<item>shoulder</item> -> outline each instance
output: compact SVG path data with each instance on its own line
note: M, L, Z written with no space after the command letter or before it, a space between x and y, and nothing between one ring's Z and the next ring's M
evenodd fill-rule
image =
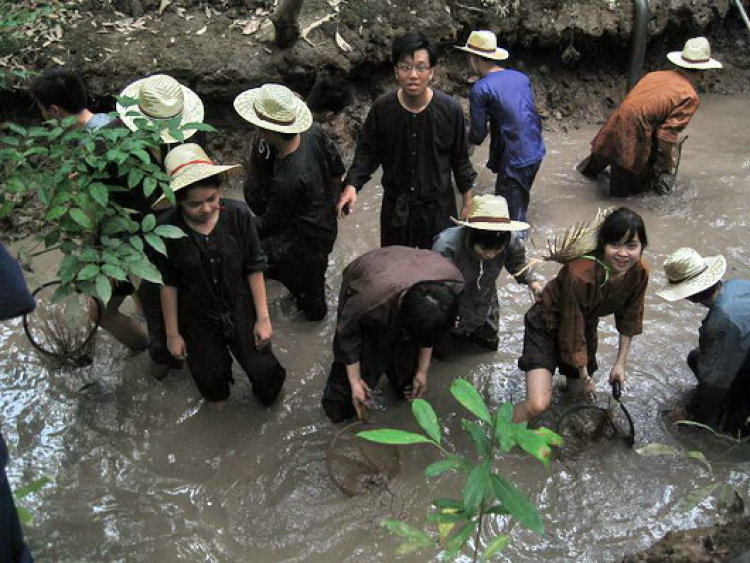
M234 199L222 198L221 201L222 210L236 217L252 217L252 213L248 205L243 201Z
M452 109L458 109L460 112L460 105L456 99L450 95L442 91L437 89L433 89L433 97L432 102L434 102L439 106L443 106L448 107Z
M596 274L598 263L594 260L586 258L578 258L566 264L565 264L558 275L558 277L562 276L586 283L595 283L596 279Z
M440 251L446 248L450 248L454 250L458 247L463 239L465 232L465 227L459 226L455 226L444 229L436 237L433 246L433 250Z
M393 91L381 95L374 101L371 107L370 113L386 110L396 105L400 105L398 101L397 91Z

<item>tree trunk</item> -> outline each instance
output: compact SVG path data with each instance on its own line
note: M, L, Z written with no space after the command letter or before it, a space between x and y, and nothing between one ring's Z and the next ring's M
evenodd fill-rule
M298 21L304 0L281 0L271 19L275 27L275 38L274 43L280 47L286 47L290 45L300 37L300 29Z

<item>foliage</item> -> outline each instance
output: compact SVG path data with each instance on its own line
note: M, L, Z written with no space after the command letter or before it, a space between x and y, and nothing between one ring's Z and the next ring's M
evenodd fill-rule
M59 8L53 2L43 6L28 6L18 2L11 2L0 0L0 61L4 55L19 51L26 42L22 32L25 27L32 23L40 17L45 16ZM0 90L11 90L35 74L31 71L21 68L8 68L3 63L0 67ZM10 62L4 59L4 63Z
M13 209L33 197L41 203L50 230L36 237L38 245L43 245L43 251L20 255L22 260L55 248L64 254L57 273L62 284L55 294L57 298L79 292L99 297L105 303L109 300L114 282L137 278L159 283L162 277L147 256L150 251L166 254L163 239L185 236L178 227L158 226L155 216L150 213L143 216L117 202L141 194L151 200L162 194L174 203L167 176L151 155L160 151L162 143L158 129L139 119L139 130L134 133L122 126L92 130L76 127L75 116L60 121L52 120L41 126L27 128L8 123L9 135L0 138L0 161L4 170L0 193L0 218L12 213ZM165 125L176 139L185 138L176 121ZM208 125L187 123L183 128L211 130ZM136 101L122 99L131 106Z
M478 421L462 419L461 426L469 435L476 449L477 458L475 462L446 450L442 444L442 431L437 415L427 401L417 398L412 404L413 414L425 434L414 433L393 429L365 431L358 434L362 438L379 443L405 445L410 444L431 444L442 452L444 459L431 464L424 470L425 477L429 479L452 471L466 478L460 498L443 498L432 500L433 511L427 519L438 526L436 536L400 521L386 520L381 524L404 540L396 552L401 555L439 545L447 558L456 558L474 535L473 555L475 562L479 556L481 530L483 521L487 515L506 515L538 534L543 534L544 526L536 508L518 488L492 469L499 454L505 454L517 446L548 466L552 446L559 446L563 439L547 428L530 430L526 423L518 424L512 422L513 407L509 402L502 405L492 414L478 391L466 380L456 379L451 386L451 393ZM510 539L508 534L500 534L489 541L482 554L484 561L494 557L507 545Z
M29 511L25 507L20 506L19 502L28 496L39 491L45 486L51 482L49 478L44 476L20 488L15 491L14 495L16 502L16 508L19 519L23 525L31 525L33 522L33 517Z

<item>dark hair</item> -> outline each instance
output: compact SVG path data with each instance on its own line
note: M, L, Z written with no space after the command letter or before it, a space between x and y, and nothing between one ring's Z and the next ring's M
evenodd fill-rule
M330 72L318 75L307 98L306 102L310 110L315 113L333 112L335 114L340 112L353 102L353 87L348 83L344 74L339 72L330 71Z
M501 250L509 244L511 237L511 232L507 231L493 231L470 228L468 234L467 243L470 248L475 245L485 250Z
M435 66L437 63L437 54L435 45L423 34L421 32L417 33L410 33L395 39L392 44L392 59L394 66L407 56L412 56L416 51L424 49L428 52L430 66Z
M202 179L188 185L183 188L178 190L175 194L176 201L179 202L186 200L189 194L193 189L200 188L219 188L222 186L224 178L222 172Z
M449 330L456 318L458 310L458 296L445 282L426 281L415 284L406 291L402 299L399 312L401 320L401 326L419 347L430 347L436 343L442 335Z
M76 73L66 69L54 69L45 72L31 83L29 90L31 96L42 106L46 109L54 105L71 114L77 114L86 109L87 105L87 95L84 83Z
M282 132L274 131L272 132L279 136L282 140L286 141L290 141L295 138L298 134L299 133Z
M697 293L687 296L686 299L691 302L701 304L708 304L713 295L719 290L722 285L722 281L720 280L711 286Z
M597 240L597 250L602 251L605 245L618 243L624 239L629 241L635 238L636 233L643 249L647 247L648 241L644 222L640 215L626 207L620 207L609 214L605 219L599 228Z

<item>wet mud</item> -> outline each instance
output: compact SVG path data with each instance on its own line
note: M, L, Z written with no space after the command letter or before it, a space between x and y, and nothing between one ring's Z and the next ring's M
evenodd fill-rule
M97 337L94 367L77 370L51 370L34 355L17 320L0 325L0 410L12 460L8 473L14 488L45 474L55 482L24 502L37 520L25 533L39 561L393 561L398 542L377 524L384 518L402 518L414 524L423 523L431 499L453 493L457 484L450 476L425 482L420 471L437 456L422 446L402 450L402 470L384 492L358 498L345 498L327 478L325 450L340 428L329 423L318 403L330 363L335 314L318 324L303 321L286 291L269 281L269 300L275 331L274 346L289 375L279 403L267 410L255 402L247 380L236 367L236 382L229 402L221 412L205 408L188 372L174 372L161 383L148 377L145 355L133 357L104 333ZM748 190L750 186L750 119L747 96L703 96L701 108L689 127L676 192L667 196L646 195L610 201L604 184L585 180L573 168L586 155L596 127L546 135L548 153L535 184L530 211L533 228L530 256L540 252L548 236L574 221L590 218L598 207L624 203L644 215L651 244L644 255L653 267L643 336L634 339L623 400L636 421L636 448L652 442L705 451L709 459L721 458L710 471L687 456L642 457L619 440L593 440L574 455L559 455L547 469L518 453L503 458L496 468L520 486L539 507L548 531L541 538L517 526L505 555L512 561L613 561L649 546L671 530L711 525L726 514L713 498L688 509L682 504L695 490L720 480L749 495L747 450L724 456L726 448L699 432L677 432L667 427L661 412L678 402L694 381L683 359L695 344L704 309L685 303L668 304L654 294L664 280L660 265L666 255L686 244L707 255L723 253L728 261L728 277L746 277L750 268ZM506 276L498 283L501 303L500 349L494 354L467 347L448 362L433 363L427 396L445 424L449 445L467 453L469 446L457 432L463 412L447 391L454 377L465 377L477 385L492 405L524 397L523 375L516 366L523 339L523 313L532 304L527 290ZM377 245L380 192L374 180L362 193L357 209L342 225L328 274L328 303L334 312L341 270L353 258ZM610 318L600 328L598 391L607 392L607 372L616 355L617 333ZM407 403L388 397L388 410L372 413L372 420L405 429L415 428ZM495 182L483 165L487 154L480 149L474 155L481 190L490 191ZM482 538L507 527L505 518L489 521ZM555 393L556 413L567 405L561 393ZM549 263L540 270L549 280L557 269ZM435 551L406 560L437 560Z

